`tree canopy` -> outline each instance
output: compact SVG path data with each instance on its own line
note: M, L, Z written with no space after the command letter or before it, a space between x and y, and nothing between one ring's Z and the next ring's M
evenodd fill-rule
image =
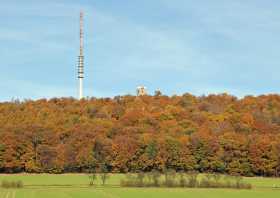
M202 96L197 97L190 94L169 97L159 94L153 96L118 96L114 98L89 98L81 100L70 98L60 98L6 102L0 103L0 172L30 172L34 173L47 172L51 173L78 172L101 171L104 167L111 172L128 172L173 169L179 171L192 171L225 173L250 176L256 175L267 176L278 176L280 172L280 95L247 96L241 99L226 94Z

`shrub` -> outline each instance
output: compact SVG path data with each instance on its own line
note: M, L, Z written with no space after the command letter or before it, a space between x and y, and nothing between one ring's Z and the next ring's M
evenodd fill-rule
M187 185L187 187L191 187L192 188L197 187L198 183L198 178L197 180L198 173L194 171L187 173L188 180Z
M212 174L212 176L216 184L217 184L221 183L219 182L221 178L221 175L219 174Z
M234 179L235 179L235 183L233 187L239 189L250 189L252 188L251 184L245 183L243 182L243 178L240 176L235 176Z
M137 180L135 175L130 173L129 173L125 175L127 176L126 177L125 179L121 179L120 184L121 186L126 187L137 187Z
M199 182L198 173L194 172L185 173L181 171L176 178L176 174L177 175L175 171L168 170L164 173L165 179L160 181L161 174L159 172L155 171L148 173L143 173L143 172L135 174L127 174L125 179L122 179L120 185L126 187L178 187L201 188L229 188L246 189L250 189L252 188L251 184L243 182L241 177L236 177L226 176L222 177L221 175L209 174L205 175Z
M22 181L18 180L19 181L9 181L3 180L1 183L1 187L4 188L23 188L23 186L24 186Z
M231 188L244 189L248 189L252 188L251 184L246 183L242 182L243 177L235 177L229 176L227 175L223 177L223 180L220 179L222 179L221 175L217 174L211 174L213 175L206 174L201 180L198 186L198 187L205 188ZM212 179L213 177L213 181Z
M168 169L164 172L165 177L165 181L164 186L169 187L175 187L176 185L176 180L175 182L176 176L176 171Z
M9 182L5 180L4 179L1 183L1 187L5 188L9 188L10 186L10 182Z
M140 172L138 173L137 174L136 179L136 183L137 187L144 187L145 185L144 180L146 175L144 174L146 173Z
M231 188L232 186L232 176L228 175L224 175L224 179L223 177L225 183L225 187L227 188Z
M100 178L102 182L103 187L105 185L108 178L109 178L109 174L104 172L105 173L101 173L100 176Z
M179 175L179 186L182 187L186 187L187 183L187 179L184 177L186 176L184 172L180 172Z
M97 178L96 173L92 172L88 177L89 177L89 185L92 186L94 185L95 181Z
M211 179L212 175L210 174L206 174L205 177L202 178L199 184L200 187L209 188L211 187Z
M155 170L153 170L149 173L148 174L148 186L155 187L159 187L160 185L160 179L161 175L159 171Z
M102 173L100 174L100 178L102 182L103 187L104 186L106 182L109 177L108 170L106 166L104 165L102 165Z

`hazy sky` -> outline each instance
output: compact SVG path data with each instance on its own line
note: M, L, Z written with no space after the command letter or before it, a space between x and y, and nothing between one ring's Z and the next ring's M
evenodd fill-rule
M0 101L9 100L13 98L29 98L34 99L46 97L77 96L77 58L79 51L79 10L84 9L85 16L85 95L90 96L103 97L135 93L135 87L141 84L145 85L151 94L159 87L164 94L173 95L188 92L197 95L225 92L239 96L272 93L280 93L280 1L274 0L164 0L0 0L0 48L1 66Z

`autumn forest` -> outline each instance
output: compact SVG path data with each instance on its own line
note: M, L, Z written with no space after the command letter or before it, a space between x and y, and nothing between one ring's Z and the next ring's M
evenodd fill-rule
M21 172L36 173L57 173L101 171L105 168L110 172L130 172L172 169L178 171L189 171L227 173L232 175L257 176L280 176L280 95L247 96L241 99L226 94L202 96L194 96L189 94L169 97L158 93L153 96L119 96L112 98L88 98L79 101L73 98L58 98L48 99L4 102L0 103L0 173L17 173Z

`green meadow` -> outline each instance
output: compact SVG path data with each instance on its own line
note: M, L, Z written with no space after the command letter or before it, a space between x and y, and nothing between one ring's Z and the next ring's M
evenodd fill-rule
M209 198L257 198L280 198L280 179L270 178L258 178L254 177L248 178L244 178L244 181L251 183L254 187L249 190L225 189L212 189L190 188L124 188L119 186L120 181L125 175L117 174L110 175L106 185L102 186L99 177L97 183L94 187L88 187L89 180L87 175L79 174L65 174L61 175L39 174L20 174L18 175L0 175L0 181L4 180L9 181L21 180L24 184L24 188L20 189L6 189L0 188L0 198L92 198L96 197L101 198L146 198L150 197L155 198Z

